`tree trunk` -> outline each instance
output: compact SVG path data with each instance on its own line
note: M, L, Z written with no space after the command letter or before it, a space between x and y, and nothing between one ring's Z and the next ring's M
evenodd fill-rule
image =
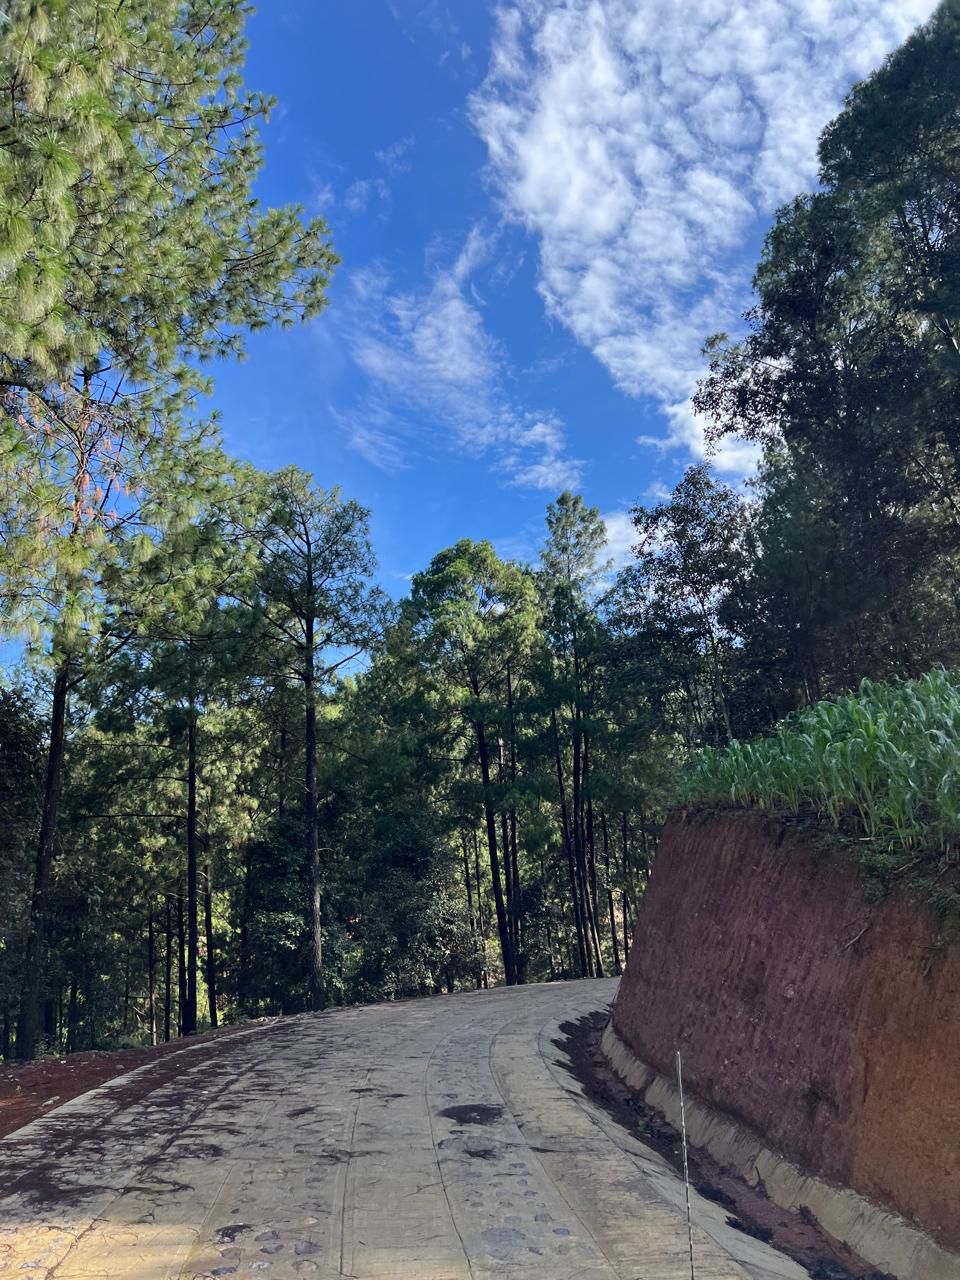
M601 978L605 976L600 940L600 932L601 928L595 846L595 838L592 803L586 783L587 773L587 757L586 752L584 757L585 767L586 819L585 846L588 880L588 889L590 905L591 931L594 954L596 976Z
M471 942L475 956L479 957L479 943L475 916L474 912L472 880L470 867L467 836L464 832L461 836L464 875L468 904L468 911ZM475 981L477 989L481 989L482 983L481 967L478 962L475 972Z
M277 802L277 813L279 818L283 817L285 811L286 791L287 725L287 708L285 699L281 706L281 722L279 730L278 755Z
M43 968L43 950L46 938L49 888L53 863L58 813L62 790L69 677L69 663L62 660L57 670L54 682L46 772L25 955L16 1043L17 1057L24 1060L34 1058L38 1047Z
M165 894L165 954L164 958L165 972L164 1003L164 1041L169 1042L171 1038L172 992L173 935L172 912L169 890Z
M511 951L514 958L514 968L516 964L516 905L513 895L513 879L511 850L509 837L508 816L503 810L500 815L500 847L502 851L504 887L505 893L507 927L510 939ZM502 757L502 742L500 746ZM501 768L501 782L503 777Z
M182 877L178 885L177 910L178 954L178 1013L177 1022L178 1036L184 1035L184 1018L187 999L185 922L185 913Z
M188 1036L196 1033L198 1004L197 981L199 959L198 914L197 788L197 713L194 700L191 695L188 720L188 788L187 811L187 956L185 1002L182 1017L182 1034Z
M603 843L605 875L606 879L606 891L615 975L620 976L622 971L615 914L615 906L611 875L611 868L609 842L606 814L601 810L600 818Z
M122 1031L125 1036L128 1032L129 1026L130 996L131 956L130 948L128 943L125 956L124 975L123 1010L122 1021Z
M577 885L580 902L580 913L584 936L584 949L586 964L584 976L594 977L595 929L591 908L584 842L582 771L583 767L582 753L583 747L578 708L574 706L572 777L572 823Z
M510 835L512 879L512 899L514 903L514 952L518 983L524 983L526 966L524 958L523 919L521 908L521 885L518 850L518 827L515 797L515 792L517 777L517 762L515 716L511 668L508 662L506 672L509 720L510 754L510 778L512 793L510 809Z
M477 918L483 952L482 982L484 990L488 988L489 982L486 959L487 923L484 918L482 896L482 875L479 854L480 840L475 830L474 832L474 862L476 881L477 903Z
M506 985L513 985L515 981L514 963L509 926L505 905L497 843L496 816L491 797L490 764L484 723L474 721L474 726L479 754L489 855L499 937Z
M555 758L561 813L561 828L563 844L568 866L571 895L571 904L573 908L580 976L588 976L587 954L574 857L572 847L561 753L556 711L551 711L555 751Z
M54 1045L56 1034L56 1000L50 996L46 996L43 1001L43 1030L45 1043L49 1046ZM129 978L129 955L128 957L128 980Z
M633 934L630 904L630 896L628 892L628 887L630 883L630 868L627 813L622 811L622 856L623 878L624 887L622 896L624 945L625 957L629 959L629 952Z
M318 1012L325 1007L325 990L323 960L322 914L322 889L318 834L318 815L316 777L316 700L314 658L314 619L308 618L305 630L305 657L303 678L306 705L305 712L305 848L310 896L310 967L309 984L311 1009Z
M148 981L148 1003L150 1038L151 1045L157 1045L157 1030L156 969L156 952L153 903L150 904L148 918L147 957Z
M204 903L207 960L206 973L211 1027L215 1029L218 1025L218 1018L216 1000L216 961L212 909L212 891L209 862L204 867L205 886Z

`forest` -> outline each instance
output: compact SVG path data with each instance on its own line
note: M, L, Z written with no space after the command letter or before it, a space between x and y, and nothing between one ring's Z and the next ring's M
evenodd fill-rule
M766 780L749 784L722 750L755 737L772 743L783 719L812 734L817 705L871 682L923 679L953 709L960 638L960 4L952 0L852 93L820 139L820 185L778 211L756 269L754 307L707 343L708 368L694 400L716 448L730 435L754 444L759 465L745 486L722 483L707 459L688 468L668 499L633 508L634 548L626 566L610 563L601 513L571 491L547 505L537 562L502 559L490 542L462 540L437 552L398 601L379 586L367 512L326 477L288 467L268 474L229 456L201 403L215 362L241 356L248 331L309 320L323 309L337 259L327 225L295 208L261 209L251 193L263 157L257 128L273 103L244 87L243 4L132 0L123 6L83 3L15 7L0 39L0 481L0 616L6 661L0 684L0 1046L4 1058L155 1042L241 1018L474 987L620 973L665 813L690 791L718 803L731 791L782 806L794 792L772 781L776 748L751 758ZM945 842L960 804L955 742L931 775ZM920 844L932 800L918 791L903 842Z

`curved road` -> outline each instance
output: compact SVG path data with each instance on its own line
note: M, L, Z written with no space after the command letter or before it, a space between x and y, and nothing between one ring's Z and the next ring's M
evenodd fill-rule
M554 1044L561 1023L598 1009L613 998L615 981L594 981L498 990L299 1017L187 1050L166 1068L146 1068L67 1104L0 1142L0 1274L63 1280L164 1280L168 1277L260 1277L264 1280L492 1280L690 1280L682 1184L664 1163L585 1099ZM808 1273L766 1246L726 1226L724 1210L694 1196L696 1280L800 1280Z

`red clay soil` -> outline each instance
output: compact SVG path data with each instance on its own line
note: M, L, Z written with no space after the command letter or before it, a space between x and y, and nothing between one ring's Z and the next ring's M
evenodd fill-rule
M75 1053L64 1057L48 1057L33 1062L0 1064L0 1139L75 1097L141 1066L161 1060L198 1042L229 1040L244 1028L229 1025L194 1037L185 1037L152 1047L111 1051L92 1051ZM183 1061L192 1066L198 1060L189 1054Z
M638 917L636 938L614 1007L614 1028L639 1057L665 1074L671 1073L675 1048L682 1049L685 1073L698 1096L741 1121L804 1168L913 1219L948 1249L960 1249L960 1096L955 1077L960 1053L960 947L942 941L929 908L903 894L869 906L848 854L819 847L798 827L751 812L677 815L670 822Z

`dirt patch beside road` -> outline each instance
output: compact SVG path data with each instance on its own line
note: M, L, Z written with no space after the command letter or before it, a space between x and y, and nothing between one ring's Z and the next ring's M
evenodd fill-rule
M151 1047L109 1051L86 1051L59 1057L52 1056L28 1063L13 1062L0 1065L0 1139L68 1101L119 1076L151 1063L157 1063L194 1045L220 1042L231 1038L258 1023L246 1023L223 1027L192 1037L184 1037ZM150 1089L179 1070L179 1059L176 1066L151 1080ZM200 1061L191 1054L186 1060L191 1063Z

